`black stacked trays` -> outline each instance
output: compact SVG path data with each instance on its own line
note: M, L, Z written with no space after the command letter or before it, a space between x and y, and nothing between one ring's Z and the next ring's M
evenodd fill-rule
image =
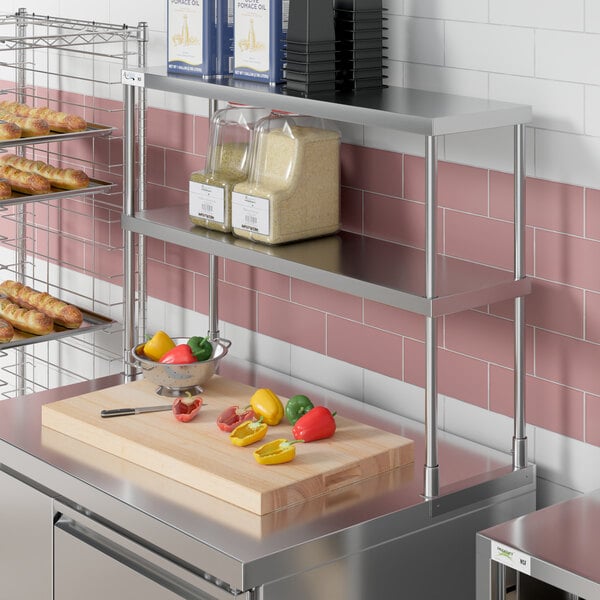
M364 89L376 89L384 87L384 43L385 37L383 24L385 20L381 0L335 0L334 18L338 52L336 63L336 89L340 91L356 91Z
M336 48L333 4L324 0L290 0L286 49L286 69L287 89L303 95L335 91L336 69Z

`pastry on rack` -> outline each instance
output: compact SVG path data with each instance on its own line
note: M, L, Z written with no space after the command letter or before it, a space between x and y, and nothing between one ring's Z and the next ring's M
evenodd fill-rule
M48 124L51 130L56 132L67 133L83 131L87 128L87 123L83 118L77 115L54 110L47 107L31 107L26 104L16 102L4 101L0 103L0 109L3 109L21 117L31 117L44 119Z
M0 113L0 141L16 139L20 138L22 134L21 128L9 119L3 120Z
M6 343L12 340L14 333L14 328L9 322L4 319L0 319L0 343Z
M52 332L54 328L54 322L50 317L40 311L22 308L7 298L0 298L0 318L6 320L16 329L37 335L46 335Z
M69 168L65 169L52 166L42 161L36 161L28 159L12 154L2 154L0 157L0 165L8 165L23 171L36 174L43 177L48 180L53 187L70 190L80 189L88 187L90 182L89 178L82 170Z
M8 183L4 180L0 179L0 200L5 200L11 198L12 194L12 189Z
M7 110L0 109L0 119L20 131L18 137L35 137L48 135L50 132L50 128L47 122L40 118L18 116Z
M84 320L80 309L57 298L45 292L39 292L30 287L13 280L8 280L0 284L0 293L4 294L8 299L23 308L32 309L43 312L57 324L67 328L74 329L79 328Z
M50 182L42 176L32 173L25 172L8 165L0 165L0 179L4 179L10 186L13 190L25 194L29 194L33 195L50 193L51 189Z

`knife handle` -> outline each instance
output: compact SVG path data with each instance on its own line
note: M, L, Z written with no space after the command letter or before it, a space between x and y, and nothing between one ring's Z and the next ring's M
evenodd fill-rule
M135 408L121 408L119 409L101 410L100 415L104 418L121 416L130 415L135 415Z

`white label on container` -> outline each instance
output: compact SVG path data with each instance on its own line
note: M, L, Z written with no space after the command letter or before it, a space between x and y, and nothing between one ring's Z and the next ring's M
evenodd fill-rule
M270 203L268 199L244 194L237 192L233 192L232 197L232 227L267 236L270 234Z
M510 567L516 570L529 575L531 574L531 557L504 544L491 540L491 559L499 563Z
M193 181L189 182L189 215L209 220L223 224L225 221L225 190L219 187Z

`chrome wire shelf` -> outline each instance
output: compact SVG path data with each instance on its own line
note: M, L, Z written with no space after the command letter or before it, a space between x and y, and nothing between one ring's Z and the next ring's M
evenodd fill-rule
M79 307L86 316L85 327L72 331L59 330L40 338L17 335L0 349L0 396L18 395L117 372L123 368L123 294L121 289L123 273L123 237L118 226L123 206L122 181L122 131L124 119L123 92L120 77L121 69L145 65L147 30L145 22L132 26L34 14L21 8L13 14L0 16L0 97L33 106L44 106L82 116L89 123L86 131L0 142L0 152L10 152L59 167L82 169L90 178L90 186L81 190L55 191L42 197L16 195L0 205L0 280L11 279L21 281L39 291L47 292Z

